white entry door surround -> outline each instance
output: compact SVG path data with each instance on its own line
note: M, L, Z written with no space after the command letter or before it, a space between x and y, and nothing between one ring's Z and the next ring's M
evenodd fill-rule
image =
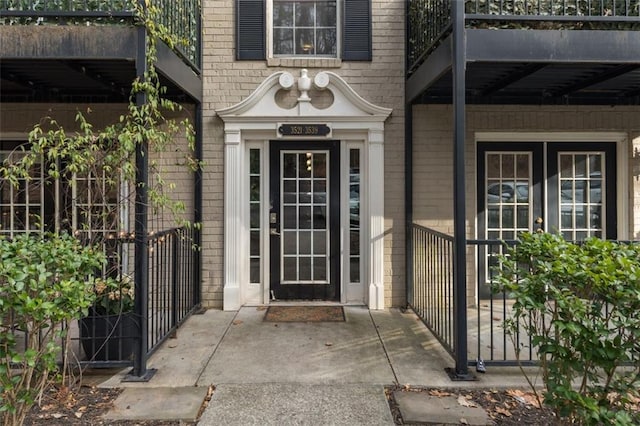
M223 309L236 310L246 304L268 304L271 298L269 280L269 146L272 141L294 140L299 143L329 141L339 141L341 162L340 181L341 194L340 221L340 264L341 270L340 303L366 304L370 309L384 309L384 123L391 113L391 109L374 105L362 98L339 76L332 72L319 72L311 79L306 70L302 70L297 80L290 72L282 71L270 75L243 101L233 106L216 111L224 123L225 160L224 175L225 182L224 195L224 290ZM357 282L347 276L350 259L349 253L350 211L349 187L350 181L348 158L358 151L361 160L360 167L360 271ZM284 105L280 99L295 87L299 93L294 106ZM310 94L328 90L330 94L320 107L315 106ZM250 187L260 194L259 216L249 206L258 195L250 193ZM315 125L325 126L321 134L314 134ZM257 169L256 160L260 163L259 174L249 168ZM311 130L303 129L297 125L309 125ZM250 155L255 165L250 167Z

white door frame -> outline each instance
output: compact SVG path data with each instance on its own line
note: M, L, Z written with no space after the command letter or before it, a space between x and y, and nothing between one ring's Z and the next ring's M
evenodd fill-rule
M225 160L224 173L225 182L224 193L224 287L223 310L236 310L246 304L269 304L268 260L268 203L263 203L261 214L262 244L262 281L259 286L249 284L248 210L247 159L249 148L261 148L262 200L268 200L268 141L287 138L279 133L278 128L283 123L300 124L319 123L328 125L331 131L326 137L296 135L294 140L340 140L341 158L348 154L348 149L360 146L363 166L362 181L361 232L362 264L360 282L356 288L343 279L341 286L341 303L364 303L371 309L384 309L384 124L392 109L376 106L363 99L337 74L330 72L319 72L312 81L317 90L329 90L333 96L332 104L322 110L313 106L309 94L312 83L304 69L296 84L299 94L296 105L289 109L279 106L276 95L280 90L291 90L296 80L289 72L277 72L266 78L249 97L236 105L216 111L224 123ZM345 226L341 226L341 251L344 265ZM341 192L348 185L341 170ZM343 197L341 215L348 214L348 198L345 210ZM341 225L346 222L341 216Z

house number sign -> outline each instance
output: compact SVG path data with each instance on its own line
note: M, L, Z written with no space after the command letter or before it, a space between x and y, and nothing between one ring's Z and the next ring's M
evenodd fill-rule
M278 132L280 136L288 136L311 137L325 137L331 133L331 128L326 124L281 124L278 128Z

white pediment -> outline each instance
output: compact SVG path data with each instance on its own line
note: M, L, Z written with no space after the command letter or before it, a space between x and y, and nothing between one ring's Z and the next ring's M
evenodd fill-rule
M270 118L286 119L307 118L329 118L333 121L351 120L358 118L376 121L384 121L391 113L391 109L378 106L367 101L357 94L346 81L333 72L326 71L318 72L312 80L308 75L307 69L303 69L297 81L297 90L299 94L294 106L285 109L278 101L277 94L282 90L291 90L295 86L296 80L291 73L284 71L276 72L268 77L243 101L233 106L218 110L217 115L224 121L240 121ZM326 107L320 108L314 107L310 94L312 87L321 91L327 90L331 92L332 102Z

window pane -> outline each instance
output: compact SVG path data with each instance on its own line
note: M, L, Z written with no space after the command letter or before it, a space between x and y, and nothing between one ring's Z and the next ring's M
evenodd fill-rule
M295 50L295 54L302 55L315 54L314 45L314 29L296 29L295 37L296 41Z
M500 154L488 154L487 157L486 170L488 178L500 178Z
M337 42L336 41L336 29L317 29L317 43L315 51L316 55L335 55Z
M307 206L300 206L299 211L299 228L302 229L310 229L311 227L311 207Z
M514 161L514 155L510 154L504 154L502 157L502 178L515 178L514 170L515 166Z
M312 2L295 2L295 27L313 27L315 20L315 4Z
M316 25L319 27L336 27L336 1L329 1L327 2L318 2L316 6Z
M274 31L274 54L279 55L293 54L293 29L289 28L284 29L282 28L275 28Z
M283 210L284 210L283 226L286 229L295 229L297 225L296 206L285 206Z
M260 172L260 150L258 149L251 149L250 152L250 174L259 174Z
M327 239L326 231L313 231L313 248L315 254L326 254L326 243L327 245L326 237Z
M260 259L258 258L254 258L250 260L250 282L253 283L259 283L260 281Z
M293 27L293 4L290 2L281 2L275 1L273 8L273 27Z
M586 155L576 155L575 158L575 165L576 177L585 177L587 176L586 169Z
M327 281L327 274L326 259L323 257L314 257L313 262L314 260L314 269L313 271L314 275L313 279L320 281Z
M299 253L302 254L311 254L311 232L309 231L300 231L299 234Z
M260 177L258 176L251 176L250 179L250 201L259 201L260 191Z
M360 264L358 256L350 259L350 282L355 283L359 282L360 280L360 272L359 268Z
M250 227L253 228L259 228L260 226L260 205L257 203L252 203L250 206Z
M296 231L283 231L283 246L284 254L297 254L297 235Z
M250 255L253 256L259 256L260 254L260 231L251 231L250 234Z
M302 280L307 280L305 281L311 280L311 258L309 257L300 257L299 260L299 279Z
M297 279L297 259L294 257L290 257L284 258L283 267L283 279L286 281L292 281Z

